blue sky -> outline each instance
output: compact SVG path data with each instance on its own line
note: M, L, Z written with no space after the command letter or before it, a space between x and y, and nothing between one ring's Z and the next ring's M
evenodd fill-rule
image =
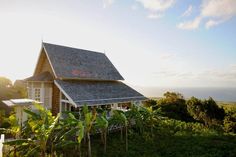
M58 44L103 52L107 55L129 84L141 86L184 87L236 87L236 0L230 0L121 0L23 0L0 0L0 17L1 21L0 30L1 53L0 64L0 76L5 76L13 80L18 79L22 79L32 75L37 59L42 41Z

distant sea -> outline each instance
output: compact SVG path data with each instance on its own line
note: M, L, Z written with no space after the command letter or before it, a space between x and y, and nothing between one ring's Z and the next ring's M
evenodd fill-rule
M137 90L143 94L148 97L162 97L165 92L168 91L178 92L184 95L185 98L189 98L192 96L202 99L206 99L210 97L217 101L236 102L236 88L216 87L196 87L176 88L158 87L133 87Z

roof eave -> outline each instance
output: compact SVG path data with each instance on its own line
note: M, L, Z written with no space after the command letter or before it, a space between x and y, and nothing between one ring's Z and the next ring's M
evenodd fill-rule
M88 106L93 106L106 105L110 104L112 103L107 103L103 104L103 103L94 104L90 104L84 103L85 104ZM133 101L117 101L112 104L117 103L119 104L120 103L130 103L135 102L135 101L135 100ZM136 101L140 101L143 102L148 100L148 98L144 97L145 98L141 100L137 100ZM84 105L79 105L77 101L77 106L80 107Z
M113 67L117 72L119 74L121 79L119 80L124 80L123 76L121 75L119 71L118 71L114 65L110 60L106 54L104 53L105 56L110 62Z
M124 79L120 80L111 80L113 79L107 80L103 79L99 79L93 78L95 79L91 78L67 78L63 77L65 78L62 77L57 78L60 80L80 80L93 81L124 81Z
M40 51L38 56L36 65L34 71L33 75L35 75L37 70L37 67L39 63L40 58L42 53L43 47L42 45L44 44L42 42L41 45Z
M70 103L74 105L74 107L77 107L77 105L73 100L64 90L56 81L55 79L54 82L54 83L59 89L67 98L70 102Z
M58 78L53 66L52 65L51 61L48 55L48 53L44 45L44 43L42 43L42 47L44 50L50 65L52 70L55 77L56 78ZM42 51L41 52L42 54Z
M49 83L53 83L53 81L30 81L32 80L28 81L26 79L26 82L42 82Z

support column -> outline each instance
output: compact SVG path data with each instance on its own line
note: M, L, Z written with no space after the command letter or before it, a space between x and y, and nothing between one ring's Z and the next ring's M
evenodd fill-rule
M45 91L44 84L45 83L41 82L41 86L40 95L40 101L42 102L44 107L45 107L45 103L44 105L45 101L44 103L45 94Z
M3 143L5 139L5 135L3 134L1 134L0 143L0 157L3 157Z
M54 83L53 85L52 100L52 114L54 115L58 115L56 114L60 112L60 91Z

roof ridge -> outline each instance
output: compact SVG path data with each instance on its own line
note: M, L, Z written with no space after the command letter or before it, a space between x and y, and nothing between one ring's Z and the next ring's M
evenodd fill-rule
M75 47L60 45L61 44L56 44L44 42L42 42L42 44L46 44L56 46L67 48L79 50L81 50L93 53L97 53L104 54L106 57L106 54L102 52L95 51L91 50L83 49Z

